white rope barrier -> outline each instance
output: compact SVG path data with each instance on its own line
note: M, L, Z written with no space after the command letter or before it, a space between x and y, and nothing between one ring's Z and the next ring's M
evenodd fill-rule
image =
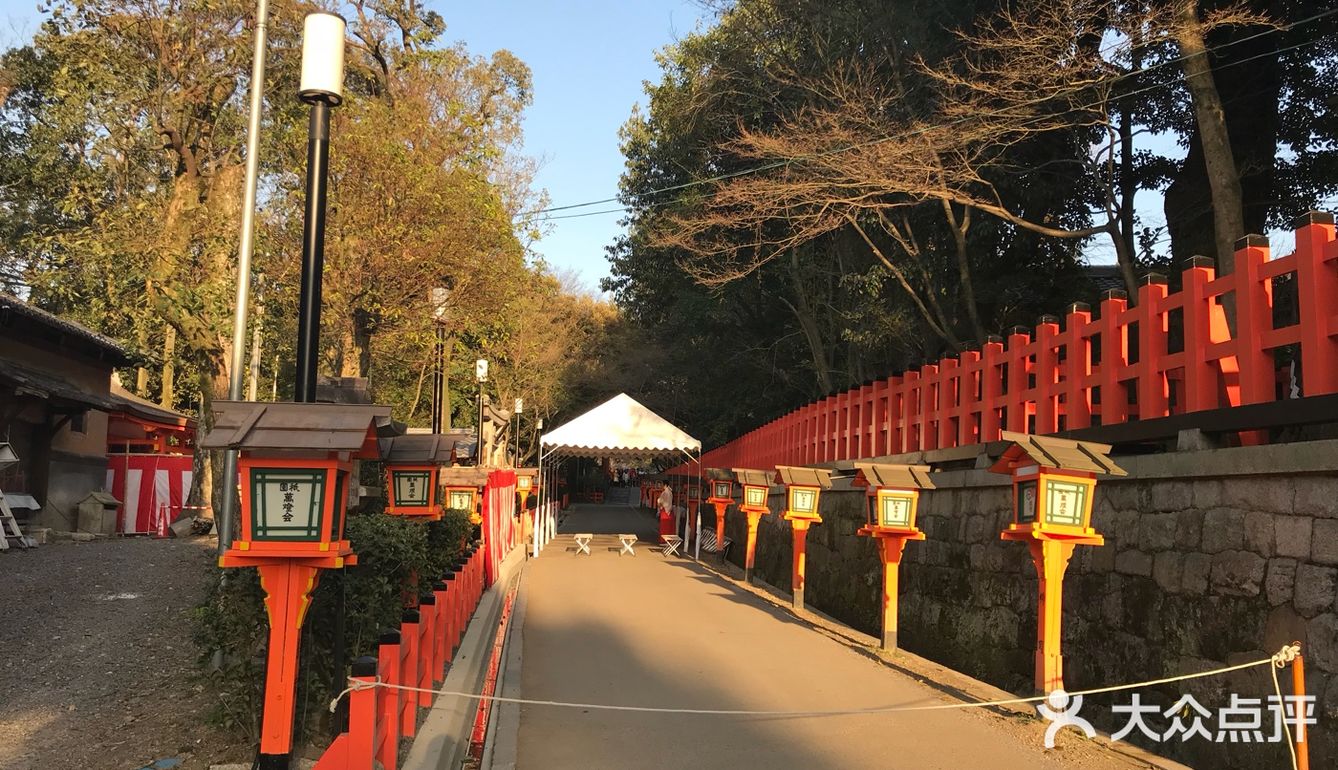
M341 699L353 691L381 688L483 701L525 705L612 711L675 714L762 717L816 717L870 715L891 713L951 710L1037 703L1047 700L1048 695L996 700L913 706L892 706L851 709L794 711L684 708L603 704L509 697L389 684L378 679L371 682L349 678L350 685L330 702L332 713ZM1281 693L1275 672L1290 663L1300 651L1296 646L1285 646L1277 653L1267 658L1205 671L1128 684L1117 685L1067 693L1071 696L1083 696L1156 686L1175 682L1215 676L1250 668L1269 666L1273 674L1275 687L1281 704Z

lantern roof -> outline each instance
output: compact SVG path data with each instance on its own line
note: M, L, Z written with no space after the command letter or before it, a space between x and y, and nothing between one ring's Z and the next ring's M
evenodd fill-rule
M441 434L410 434L381 439L379 443L382 457L387 462L409 463L413 462L449 464L460 458L472 456L474 444L473 431L453 431Z
M777 466L776 471L782 482L786 485L797 485L818 487L825 490L832 486L830 469L795 466Z
M1052 437L1045 437L1005 431L1001 433L1002 440L1014 442L991 468L992 472L1010 474L1015 468L1025 464L1032 464L1059 469L1120 476L1124 476L1128 473L1109 457L1110 445Z
M734 476L741 485L764 486L768 487L772 486L773 476L771 472L761 470L745 469L731 469Z
M438 474L439 483L448 486L482 486L486 483L491 470L470 466L468 467L454 467L441 469Z
M290 450L318 452L355 452L364 457L375 457L379 454L376 439L379 427L391 425L391 407L386 405L265 402L214 401L214 428L198 445L205 449Z
M935 485L930 475L930 465L911 465L855 462L854 466L857 472L853 482L854 487L895 487L917 489L934 489Z
M516 468L512 470L519 477L524 477L537 478L538 474L538 468Z
M735 476L729 469L714 468L704 468L704 478L713 481L735 481Z

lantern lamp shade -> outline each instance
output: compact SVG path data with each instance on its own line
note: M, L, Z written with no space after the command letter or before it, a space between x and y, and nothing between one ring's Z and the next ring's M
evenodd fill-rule
M1021 530L1043 534L1050 530L1061 536L1093 535L1090 525L1097 474L1127 475L1109 456L1110 447L1102 444L1005 432L1003 438L1013 443L1000 457L991 470L1012 475L1014 487L1014 521L1009 530Z
M517 477L517 488L520 490L527 491L533 488L533 479L528 476L521 475Z
M759 508L766 507L769 488L765 486L749 485L744 485L744 502L746 506Z
M747 511L768 512L768 497L772 481L773 473L769 471L732 468L733 476L743 488L743 500L741 509Z
M404 470L394 469L391 472L395 506L430 506L433 489L432 474L429 470L411 469Z
M791 486L788 490L788 510L793 513L817 515L819 489L815 487Z
M304 21L299 94L304 100L312 101L324 100L336 105L342 101L344 72L345 30L346 24L342 17L328 12L307 14Z
M325 543L343 540L343 514L347 506L347 472L341 469L326 467L272 467L247 463L242 469L246 480L249 505L244 510L242 539L246 541L276 541Z
M915 490L879 489L875 497L876 503L877 519L875 525L883 528L908 530L915 527L919 493Z
M1038 529L1061 528L1084 530L1089 527L1094 495L1095 480L1087 478L1051 472L1040 472L1037 477L1016 481L1016 525Z
M687 499L691 501L695 501L699 499L699 488L695 485L689 485L687 488Z
M474 507L474 492L472 489L448 488L448 493L447 508L455 510L462 510L472 512Z
M732 497L732 484L728 481L712 481L712 498L716 500L729 501Z

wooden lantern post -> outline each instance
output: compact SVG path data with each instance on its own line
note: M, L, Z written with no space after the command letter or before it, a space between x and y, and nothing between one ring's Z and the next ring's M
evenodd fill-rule
M1035 659L1035 686L1044 694L1063 688L1063 660L1061 655L1063 578L1076 545L1104 545L1104 538L1090 525L1097 474L1124 476L1126 472L1111 460L1108 445L1015 433L1003 431L1002 438L1013 443L990 470L1012 475L1014 521L1001 534L1001 539L1027 542L1038 577L1038 626Z
M724 541L725 518L728 507L733 503L733 476L728 470L710 468L705 471L710 488L710 495L706 500L715 508L715 530L717 547L721 547Z
M756 541L760 516L769 514L768 499L773 475L767 471L747 469L732 469L735 478L742 488L743 499L739 509L747 516L747 528L745 558L744 582L750 582L755 561Z
M822 522L819 506L821 490L831 488L831 470L820 468L777 466L777 474L786 488L787 507L783 517L791 523L793 540L792 573L792 601L795 610L802 610L804 606L804 592L806 553L806 536L810 525Z
M215 401L213 430L199 445L204 448L240 451L241 512L239 536L219 558L221 568L254 567L258 568L270 624L259 762L261 768L286 768L292 745L295 692L301 631L320 572L355 564L357 559L343 533L351 488L357 490L356 460L380 458L376 432L378 422L390 420L389 406L306 403L267 403Z
M858 535L876 538L883 574L881 649L894 652L898 646L898 598L899 566L906 542L910 540L924 540L926 535L917 527L918 505L921 490L934 488L928 466L863 463L857 463L853 486L867 489L867 524L857 531Z

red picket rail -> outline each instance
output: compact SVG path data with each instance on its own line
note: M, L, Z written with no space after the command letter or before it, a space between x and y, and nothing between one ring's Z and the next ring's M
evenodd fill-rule
M1267 239L1253 234L1238 241L1233 274L1217 277L1212 261L1198 256L1186 262L1179 291L1170 293L1166 277L1153 274L1144 279L1132 308L1123 291L1108 291L1094 314L1084 303L1074 303L1062 319L1045 315L1034 328L1016 327L1005 338L992 337L977 348L810 403L704 454L702 464L715 468L801 465L960 446L998 440L1003 430L1043 434L1276 400L1280 377L1272 351L1294 345L1301 365L1300 388L1306 396L1338 393L1338 251L1333 214L1314 212L1297 221L1294 252L1272 259ZM1286 279L1296 290L1296 320L1275 327L1275 280ZM1234 294L1237 329L1233 338L1221 301ZM1261 435L1242 434L1242 442L1259 442ZM686 464L670 472L688 472Z
M416 693L374 685L378 682L430 689L444 680L451 659L464 633L461 619L468 620L481 598L483 587L477 578L483 577L483 551L472 547L455 569L456 579L436 583L434 592L421 596L419 607L403 612L400 629L381 634L376 657L365 656L354 661L350 680L348 729L335 738L316 763L315 770L369 770L378 765L385 770L395 770L398 764L399 738L415 736L418 709L432 706L431 692Z

